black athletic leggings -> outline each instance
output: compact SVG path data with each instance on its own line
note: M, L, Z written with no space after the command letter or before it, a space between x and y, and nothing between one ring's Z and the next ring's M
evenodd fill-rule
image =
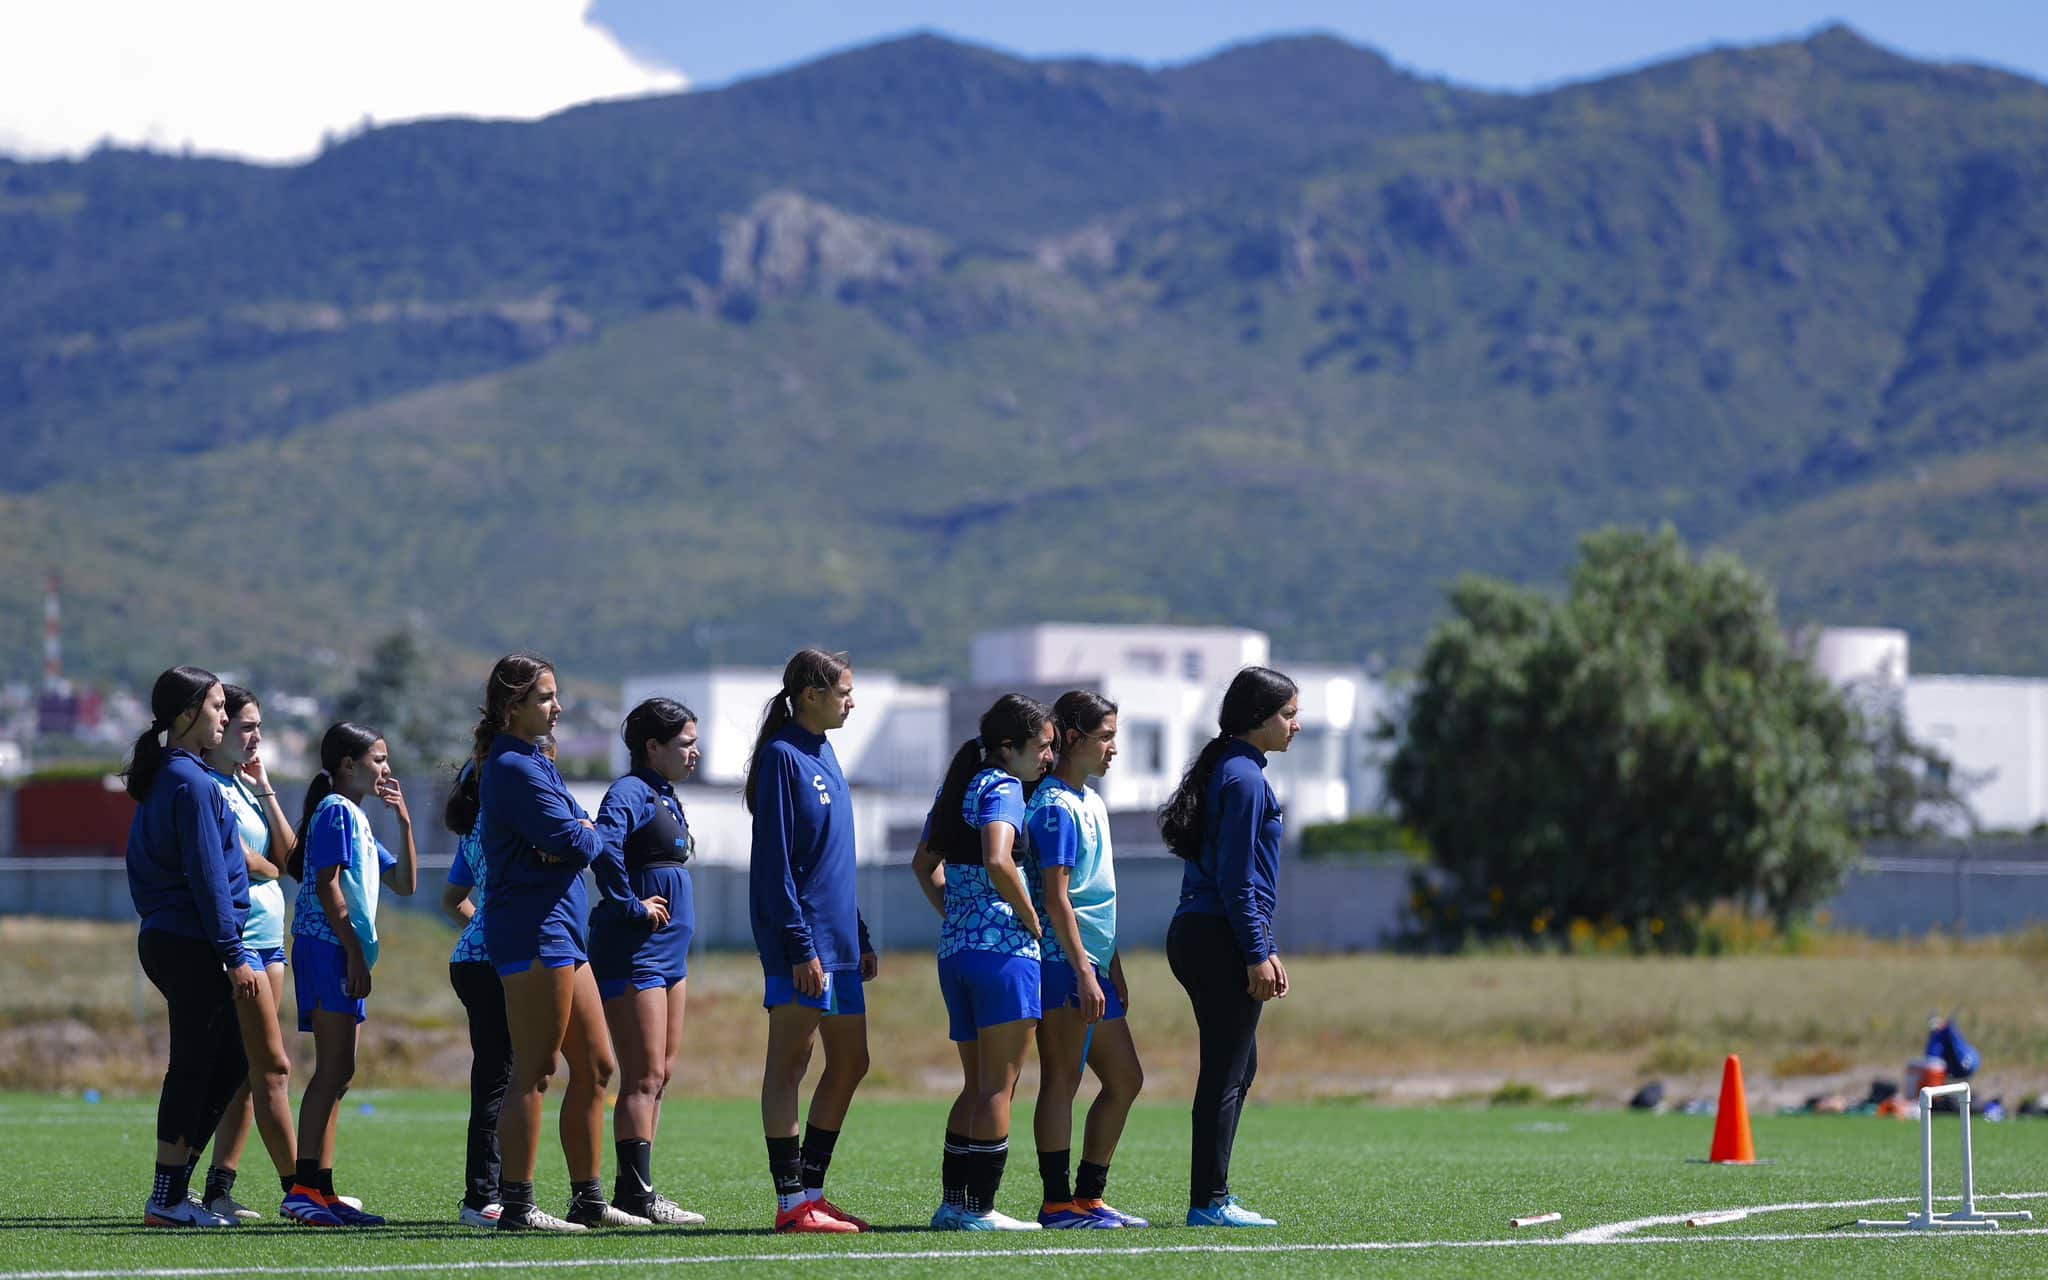
M1189 1206L1206 1207L1229 1192L1229 1165L1240 1116L1257 1068L1256 1030L1263 1005L1248 994L1247 966L1228 922L1221 916L1189 913L1176 916L1170 925L1167 949L1171 970L1189 995L1199 1032L1199 1072L1193 1103Z
M156 1135L160 1142L187 1145L196 1152L205 1146L214 1133L229 1101L249 1076L231 985L221 960L209 942L149 928L138 933L138 954L143 971L167 1000L169 1019L169 1059L160 1096Z
M449 964L450 982L467 1012L472 1056L470 1079L471 1102L468 1129L465 1203L477 1208L499 1202L501 1163L498 1130L501 1106L512 1076L512 1047L501 980L491 964L471 961Z

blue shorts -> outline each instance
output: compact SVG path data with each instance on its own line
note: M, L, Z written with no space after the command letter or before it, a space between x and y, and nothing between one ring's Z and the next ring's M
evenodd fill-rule
M287 954L283 945L271 947L259 948L249 948L252 963L261 971L273 966L287 966Z
M1063 959L1055 962L1043 962L1041 966L1041 1000L1044 1010L1079 1007L1077 973L1069 961ZM1125 1010L1117 990L1101 966L1090 963L1105 998L1103 1020L1120 1019L1125 1016Z
M298 1030L310 1033L313 1029L313 1015L316 1010L352 1015L359 1024L366 1019L366 1002L346 995L347 953L340 945L320 939L302 936L295 938L293 971L298 1012Z
M1038 958L968 950L938 960L940 987L949 1015L949 1038L957 1043L977 1040L980 1029L1026 1019L1035 1020L1041 1017L1041 964Z
M494 893L490 898L484 926L486 951L501 978L527 972L537 959L545 968L556 969L581 965L589 960L587 931L588 901L581 879L573 881L568 892L557 898L507 894L502 902Z
M633 891L642 898L661 895L671 907L671 923L659 930L631 919L616 903L602 902L592 911L589 930L589 957L601 999L608 1000L630 991L670 988L687 978L687 961L694 933L694 915L689 873L684 867L646 868L634 873Z
M802 1007L819 1010L830 1016L850 1016L865 1015L866 1009L863 978L858 970L825 971L825 994L821 997L811 997L798 993L790 976L769 975L765 977L763 1007L768 1010L793 1003Z

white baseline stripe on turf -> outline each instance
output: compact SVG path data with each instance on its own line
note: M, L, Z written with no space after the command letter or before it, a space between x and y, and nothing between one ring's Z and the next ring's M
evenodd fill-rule
M1689 1217L1706 1210L1695 1210L1688 1213L1657 1215L1597 1226L1573 1232L1562 1238L1563 1242L1577 1244L1601 1244L1617 1242L1640 1230L1653 1227L1681 1225ZM1878 1198L1821 1202L1793 1202L1761 1206L1724 1206L1725 1209L1743 1209L1753 1215L1771 1213L1872 1207L1894 1204L1918 1204L1918 1196L1895 1196ZM1977 1200L2027 1200L2048 1198L2048 1192L1979 1193ZM1936 1201L1960 1201L1960 1196L1939 1196ZM1763 1239L1768 1237L1750 1235L1744 1239Z
M932 1249L890 1252L833 1253L811 1252L523 1260L473 1260L436 1263L306 1266L253 1265L240 1267L0 1272L0 1280L118 1280L137 1276L153 1280L186 1280L245 1275L369 1275L450 1273L505 1270L557 1270L714 1264L848 1262L893 1262L1082 1256L1106 1260L1128 1256L1203 1254L1284 1254L1397 1252L1451 1249L1552 1248L1556 1247L1690 1245L1784 1241L1925 1238L1929 1233L1910 1231L1863 1231L1736 1235L1632 1236L1583 1242L1569 1237L1477 1240L1150 1246L1089 1248ZM1971 1240L2048 1235L2048 1226L1972 1233ZM1854 1206L1821 1204L1817 1208Z

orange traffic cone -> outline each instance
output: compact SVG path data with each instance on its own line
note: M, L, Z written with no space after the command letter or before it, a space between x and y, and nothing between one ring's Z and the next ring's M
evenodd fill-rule
M1726 1059L1709 1162L1719 1164L1755 1164L1756 1160L1739 1056L1730 1054Z

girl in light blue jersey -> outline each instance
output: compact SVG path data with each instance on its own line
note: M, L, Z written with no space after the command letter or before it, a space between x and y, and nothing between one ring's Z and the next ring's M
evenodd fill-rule
M320 746L321 771L308 787L297 844L287 871L302 882L294 914L294 971L300 1030L314 1034L315 1068L301 1103L296 1180L284 1203L285 1216L317 1223L310 1211L317 1207L347 1226L381 1226L385 1219L352 1207L334 1192L335 1117L355 1071L358 1026L363 1019L379 949L377 910L381 888L409 897L417 885L417 864L409 810L390 768L388 747L378 731L344 721L327 729ZM376 839L361 803L374 794L398 819L401 851L395 856Z
M237 1002L236 1009L249 1070L248 1080L229 1103L215 1134L213 1159L201 1200L216 1214L248 1220L262 1216L232 1196L240 1159L253 1118L275 1167L283 1194L289 1194L295 1171L296 1147L289 1101L290 1063L278 1017L284 986L286 906L279 878L296 837L261 760L262 714L254 693L232 683L223 687L227 725L222 744L202 754L202 759L225 800L249 874L249 908L241 938L264 981L255 1000Z
M1047 707L1014 692L1000 697L981 719L979 736L960 747L939 790L913 863L922 888L944 919L938 953L940 984L963 1069L963 1085L949 1116L942 1172L942 1203L932 1220L934 1230L1037 1230L1039 1225L996 1212L995 1199L1007 1159L1011 1099L1040 1014L1040 919L1030 896L1022 864L1026 858L1024 784L1040 778L1053 761L1053 728Z
M1106 774L1117 752L1117 706L1099 694L1075 689L1060 696L1052 710L1059 745L1059 760L1031 795L1027 824L1033 856L1030 863L1032 895L1047 925L1041 968L1043 1013L1038 1036L1041 1079L1034 1124L1045 1197L1038 1221L1049 1228L1147 1227L1147 1220L1116 1211L1104 1198L1109 1166L1144 1077L1125 1015L1129 993L1116 944L1116 888L1107 808L1087 779ZM1085 1065L1093 1068L1102 1088L1088 1114L1078 1177L1070 1181L1072 1110Z

